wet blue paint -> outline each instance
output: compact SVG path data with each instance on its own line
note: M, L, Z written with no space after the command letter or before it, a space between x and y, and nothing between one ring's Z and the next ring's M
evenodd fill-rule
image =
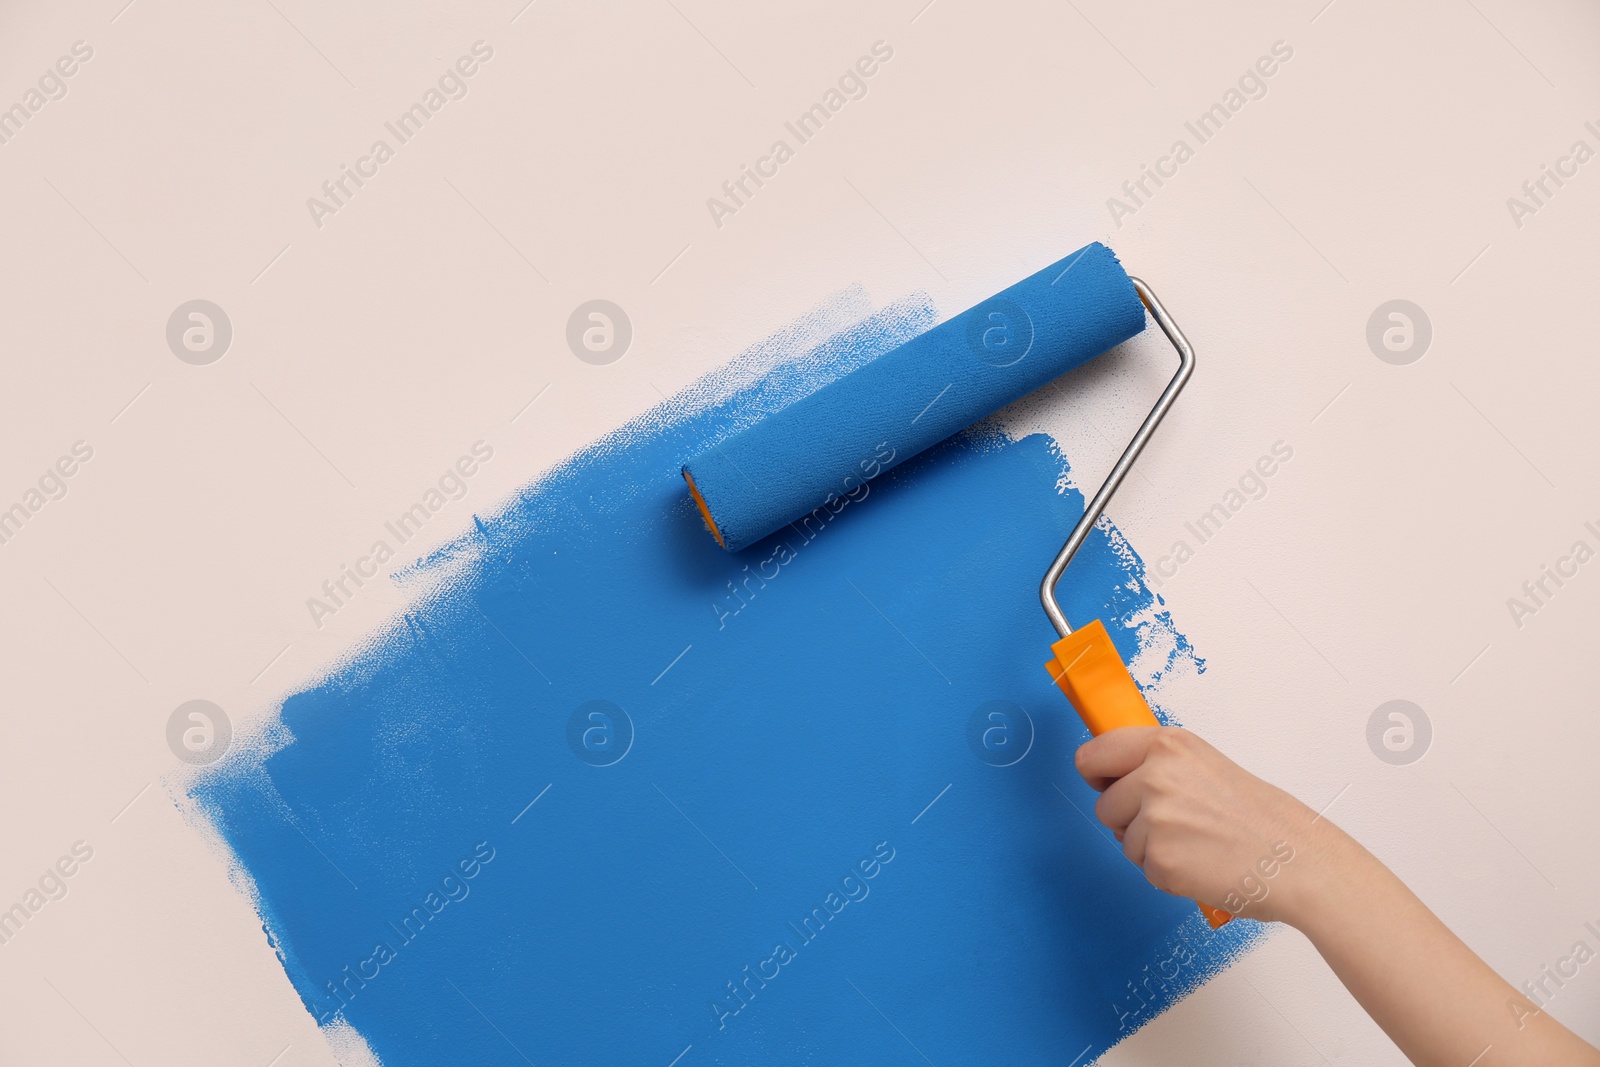
M1096 241L913 338L862 367L695 456L685 465L729 549L738 551L838 497L856 494L860 484L942 441L1138 333L1145 325L1145 309L1130 279L1109 247Z
M704 530L677 473L686 457L932 323L929 305L909 300L829 337L829 316L801 325L571 459L410 574L448 577L323 682L284 701L277 741L233 755L190 788L198 809L232 848L295 990L323 1025L351 1024L386 1064L669 1064L833 1064L1086 1063L1224 965L1259 933L1244 921L1210 934L1191 903L1158 894L1091 819L1093 795L1072 772L1071 751L1087 735L1041 667L1053 635L1036 601L1037 579L1083 506L1077 492L1059 490L1067 464L1050 439L970 432L888 473L808 536L794 529L730 556ZM1167 670L1199 662L1143 580L1143 565L1113 527L1101 525L1061 587L1069 618L1102 617L1125 654L1166 648ZM1024 758L1007 768L980 761L967 739L974 711L995 700L1025 708L1035 733ZM570 719L592 700L623 708L621 717Z

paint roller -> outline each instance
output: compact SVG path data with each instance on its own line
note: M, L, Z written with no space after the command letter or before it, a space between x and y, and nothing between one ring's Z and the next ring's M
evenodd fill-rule
M1099 619L1075 628L1069 624L1055 596L1056 584L1193 372L1194 350L1148 285L1126 273L1110 248L1096 241L718 443L683 466L682 474L708 528L725 550L738 551L799 519L853 496L870 480L1144 330L1147 310L1180 355L1177 370L1046 571L1039 591L1045 612L1060 636L1045 667L1093 735L1122 726L1159 725ZM1200 904L1213 929L1232 918L1227 911Z

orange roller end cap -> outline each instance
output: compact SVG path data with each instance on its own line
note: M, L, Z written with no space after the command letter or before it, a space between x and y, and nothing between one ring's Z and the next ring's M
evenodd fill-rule
M721 532L705 500L686 466L681 472L706 526L713 535L720 546L726 549L727 545Z

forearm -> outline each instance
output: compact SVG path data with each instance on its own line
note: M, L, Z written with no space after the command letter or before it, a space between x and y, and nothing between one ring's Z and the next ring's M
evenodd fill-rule
M1600 1064L1600 1053L1576 1037L1501 978L1437 918L1385 865L1331 823L1319 821L1310 833L1308 862L1294 872L1299 878L1283 918L1305 934L1354 997L1407 1056L1420 1067L1561 1067Z

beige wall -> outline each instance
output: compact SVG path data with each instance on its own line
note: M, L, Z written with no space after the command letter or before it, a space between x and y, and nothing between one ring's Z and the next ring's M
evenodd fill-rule
M241 734L404 601L376 582L316 626L305 604L480 439L495 453L416 542L440 542L479 508L846 285L861 282L879 304L922 288L950 313L1097 237L1154 285L1199 347L1200 373L1112 514L1151 563L1188 539L1161 591L1211 667L1165 694L1199 730L1365 838L1514 983L1555 962L1600 914L1593 668L1600 562L1586 565L1535 613L1515 620L1506 601L1600 522L1593 425L1598 370L1590 331L1600 160L1514 214L1506 201L1600 127L1599 13L1581 0L1186 4L998 3L739 5L708 0L360 5L100 0L8 3L0 13L0 106L40 104L0 148L0 193L8 204L0 263L0 508L52 493L0 549L4 740L0 747L0 908L16 903L78 841L93 853L0 953L0 1061L314 1066L336 1062L266 947L248 900L172 799L183 778L166 731L177 706L213 700ZM1107 1064L1401 1063L1295 934L1284 933L1108 1057ZM1082 469L1102 470L1158 386L1167 354L1144 341L1014 416L1059 434ZM715 219L705 203L880 40L894 56L735 213ZM634 338L614 364L580 362L564 340L568 315L594 297L625 308ZM1390 699L1414 701L1432 725L1426 757L1397 767L1368 749L1368 719ZM1368 348L1368 317L1396 298L1424 309L1433 339L1421 361L1394 366ZM168 348L168 317L195 298L224 309L233 337L221 359L197 366ZM1294 456L1203 545L1184 531L1280 440ZM385 129L479 40L493 53L404 145ZM1281 40L1286 59L1204 144L1187 128ZM1600 1040L1600 973L1582 972L1552 1004L1554 1013ZM306 205L381 138L395 151L330 215ZM1158 163L1173 174L1114 211L1107 201ZM45 475L78 441L93 455L59 483ZM1182 138L1193 158L1162 163Z

